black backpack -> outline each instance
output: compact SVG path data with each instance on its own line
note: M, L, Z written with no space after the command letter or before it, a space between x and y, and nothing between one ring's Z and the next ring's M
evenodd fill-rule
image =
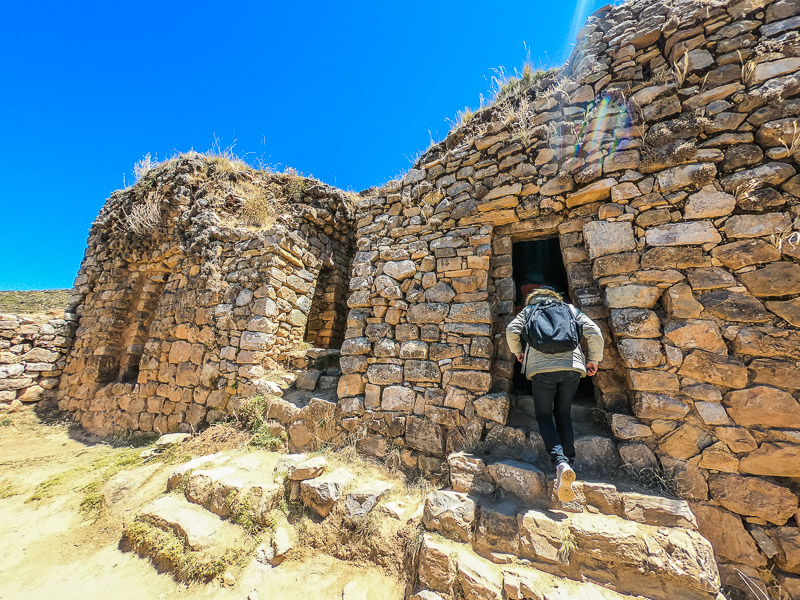
M552 300L538 303L532 306L526 318L521 337L527 345L542 353L553 354L572 351L579 346L583 331L583 326L576 318L568 304L560 301Z

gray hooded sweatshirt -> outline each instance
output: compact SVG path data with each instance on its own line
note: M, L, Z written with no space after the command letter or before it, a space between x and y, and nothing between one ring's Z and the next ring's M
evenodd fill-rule
M572 305L568 305L583 327L583 335L587 348L586 359L580 346L571 351L553 354L542 353L528 346L523 362L527 379L538 373L571 370L579 372L582 376L586 376L586 362L599 363L603 357L604 340L600 329L593 321ZM506 335L508 346L515 356L522 352L522 343L520 335L524 328L525 321L534 304L553 299L550 297L532 297L530 303L511 321L506 330Z

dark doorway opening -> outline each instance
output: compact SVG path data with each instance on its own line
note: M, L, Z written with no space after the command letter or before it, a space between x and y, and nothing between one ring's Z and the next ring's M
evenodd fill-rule
M512 264L516 295L515 306L515 314L519 313L525 305L526 296L536 288L544 285L552 287L561 294L566 302L570 302L567 272L564 265L558 238L516 242L512 250ZM520 363L515 361L510 390L512 401L512 407L507 425L525 428L535 428L534 415L531 393L531 384L522 372ZM595 407L595 389L590 377L581 378L580 386L576 394L574 404Z

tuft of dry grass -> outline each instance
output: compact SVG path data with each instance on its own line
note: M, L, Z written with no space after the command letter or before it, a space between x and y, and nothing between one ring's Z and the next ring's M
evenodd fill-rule
M246 182L237 186L237 190L240 194L241 198L241 217L244 223L249 226L261 228L270 226L274 222L276 215L276 209L273 197L267 194L266 190L260 188L248 182Z
M308 186L306 179L293 168L290 168L286 170L285 174L289 176L289 180L284 189L286 196L290 199L296 202L300 202Z
M230 565L239 561L243 554L241 550L230 550L222 556L210 556L189 550L175 534L167 532L147 523L135 521L125 527L123 537L125 544L143 556L148 556L157 567L173 571L176 579L185 582L197 581L207 582L222 574Z
M679 59L672 64L674 77L679 87L683 86L688 74L688 69L689 63L688 52L686 52L681 59Z
M250 442L252 433L232 423L223 422L214 424L185 442L171 447L179 450L181 454L188 455L187 461L194 455L212 454L227 450L246 448Z
M774 246L781 252L784 252L787 245L790 251L794 251L800 243L800 232L796 229L800 223L800 219L796 219L795 221L782 228L777 226L775 232L770 235L770 243Z
M557 555L561 564L568 565L571 554L577 549L575 537L572 531L567 527L563 527L561 531L560 544Z
M15 486L11 483L7 482L0 483L0 500L12 497L20 493Z
M159 164L156 157L151 157L151 153L147 153L145 156L134 164L133 171L135 182L139 181L151 171Z
M741 79L745 86L749 87L753 80L755 73L755 69L757 65L756 61L752 59L744 61L741 51L737 50L738 55L741 67Z
M26 503L37 502L52 497L56 489L71 482L87 471L87 467L83 466L79 466L56 474L49 477L40 482L35 488L33 494L26 499Z
M639 469L631 465L625 465L620 469L618 474L624 479L634 483L643 488L655 494L670 498L684 498L691 490L685 484L669 476L661 470L657 468L648 468Z
M751 179L746 182L736 187L734 191L734 196L737 203L750 199L752 193L760 187L760 182L756 179Z
M779 140L786 151L787 156L793 156L800 148L800 129L798 126L798 120L794 120L792 123L792 133L788 136L788 140L782 135Z
M128 213L123 210L123 214L124 228L138 236L143 237L156 231L162 223L162 215L158 196L153 192L149 192L143 201L133 205Z

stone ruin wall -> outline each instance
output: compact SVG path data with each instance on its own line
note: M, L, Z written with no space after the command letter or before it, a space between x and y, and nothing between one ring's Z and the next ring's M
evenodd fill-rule
M7 405L11 410L23 403L33 403L53 398L65 363L65 357L72 343L73 327L68 321L59 318L51 319L46 322L20 316L0 313L0 407Z
M573 301L603 329L608 349L595 382L598 405L605 410L623 462L637 469L660 466L692 504L703 534L711 540L730 578L775 564L781 571L800 574L797 480L800 475L800 407L797 402L800 325L800 247L793 232L800 209L800 176L796 175L800 107L799 2L751 0L742 2L638 2L600 11L590 18L564 71L554 80L540 82L536 95L515 95L477 114L421 157L407 175L360 202L346 336L342 349L338 412L344 429L360 432L362 450L382 457L396 450L404 465L429 473L447 472L446 456L455 451L509 445L529 451L537 442L504 425L510 408L506 392L513 362L503 332L513 314L512 243L558 236Z
M511 92L452 131L445 141L426 152L404 178L363 195L355 213L347 195L312 181L272 228L242 227L236 220L242 197L214 192L211 179L240 182L255 175L214 173L214 162L190 154L148 175L132 189L113 194L93 226L67 318L78 327L66 360L40 375L43 390L63 365L58 405L93 432L188 430L229 414L233 399L273 390L265 376L281 362L292 361L300 341L342 348L338 405L316 399L286 417L290 449L303 449L323 440L353 435L365 453L398 457L404 466L433 476L448 472L447 456L454 451L507 447L522 455L538 452L539 439L506 425L513 358L505 345L504 329L514 313L512 249L515 242L558 237L573 301L602 327L608 347L594 389L617 443L618 460L635 468L661 467L691 502L703 534L711 540L728 576L776 565L784 573L800 574L797 480L800 475L800 408L798 404L800 249L794 231L800 203L800 176L796 174L800 109L799 2L760 0L713 2L643 0L599 11L588 20L567 66L523 93ZM145 234L131 232L125 217L146 201L158 205L159 226ZM26 380L9 353L30 351L14 334L0 364L0 387ZM67 340L67 324L54 330L55 339Z
M304 190L301 197L279 209L286 213L271 227L245 227L237 222L242 200L235 186L224 195L213 188L213 181L252 181L252 169L229 175L214 173L214 161L189 154L155 170L134 188L112 195L92 227L85 257L77 278L72 308L78 320L75 344L67 358L59 390L59 408L69 411L82 426L96 433L188 430L229 415L231 399L268 392L276 388L263 377L281 362L291 361L303 344L308 318L332 310L350 270L353 213L350 199L342 192L300 177ZM157 229L142 234L131 231L125 218L153 192L161 217ZM313 331L318 343L335 342L336 331L319 327ZM255 190L281 177L267 174L268 182L255 181ZM317 286L320 270L328 272L322 285Z

